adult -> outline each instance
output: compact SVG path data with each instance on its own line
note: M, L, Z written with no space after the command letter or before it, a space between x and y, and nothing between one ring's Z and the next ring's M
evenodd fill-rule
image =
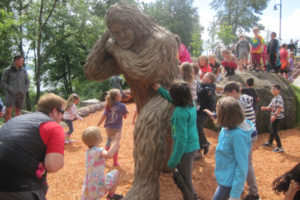
M121 75L116 75L111 77L109 82L111 89L119 89L122 95L123 92L122 91L123 79L119 76Z
M264 44L265 44L264 40L260 34L259 36L259 29L256 27L253 28L254 37L252 38L251 39L250 44L251 42L251 47L250 52L251 50L252 68L251 66L250 70L254 70L258 71L261 70L261 60L263 55L264 49Z
M52 93L42 96L39 100L37 106L37 111L32 113L19 116L11 119L0 128L0 199L27 200L37 199L38 200L45 200L47 189L46 174L58 171L64 166L64 130L59 124L63 117L63 110L65 103L64 99Z
M287 48L290 52L294 52L296 48L295 43L294 44L293 39L291 39L289 45L288 43Z
M182 43L181 42L180 37L177 35L175 35L175 37L178 47L178 57L180 64L186 62L192 63L191 56L188 50L184 44Z
M6 68L3 72L1 80L1 84L2 86L7 92L5 99L6 110L5 117L5 121L6 121L10 120L12 116L12 111L14 107L15 111L15 116L19 116L21 113L21 109L23 105L26 93L29 87L29 80L28 75L24 67L23 68L24 60L22 55L18 55L14 57L14 63L10 66Z

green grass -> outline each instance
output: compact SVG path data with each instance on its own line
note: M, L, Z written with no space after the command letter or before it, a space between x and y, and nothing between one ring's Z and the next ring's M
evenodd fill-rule
M291 85L295 95L296 95L296 126L300 126L300 88L292 84L293 85Z

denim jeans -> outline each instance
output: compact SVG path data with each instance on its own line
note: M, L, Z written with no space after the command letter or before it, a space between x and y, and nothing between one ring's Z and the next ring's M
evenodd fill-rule
M218 185L218 186L212 199L213 200L228 200L230 196L231 188L232 187L221 186L223 185Z
M69 136L72 134L73 130L73 124L72 120L68 120L66 119L64 120L67 125L69 129L68 132L65 133Z

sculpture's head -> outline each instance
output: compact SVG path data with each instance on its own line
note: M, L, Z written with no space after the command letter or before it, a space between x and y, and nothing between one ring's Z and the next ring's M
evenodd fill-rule
M131 5L127 3L119 3L114 5L109 8L106 14L106 24L111 33L112 36L116 41L119 46L124 49L130 49L136 46L151 34L151 32L156 24L155 20L151 17L142 13L136 6Z

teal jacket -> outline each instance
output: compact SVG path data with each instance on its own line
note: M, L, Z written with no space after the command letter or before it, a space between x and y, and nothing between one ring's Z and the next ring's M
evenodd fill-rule
M168 162L168 166L173 168L177 166L180 162L184 154L184 153L188 153L200 149L199 142L198 133L197 129L196 122L197 115L195 106L191 107L176 107L172 115L171 121L172 135L174 141L173 150L172 154ZM158 90L159 94L160 94L170 102L174 102L170 96L168 91L161 87Z
M245 120L242 124L237 127L233 129L229 129L223 128L222 129L219 135L218 144L216 148L215 157L215 176L218 184L227 187L231 187L230 197L236 198L240 198L243 190L247 175L248 171L249 154L251 147L251 133L255 130L251 121Z

